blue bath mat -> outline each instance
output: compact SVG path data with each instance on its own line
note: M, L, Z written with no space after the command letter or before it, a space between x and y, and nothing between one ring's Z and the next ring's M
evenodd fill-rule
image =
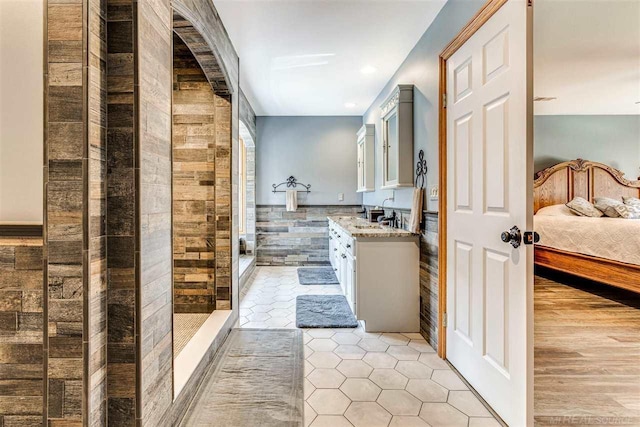
M332 267L314 267L312 268L298 268L297 270L299 281L301 285L319 285L340 284Z
M342 295L301 295L296 298L296 324L298 328L356 328L358 325L357 321L348 304L346 298Z

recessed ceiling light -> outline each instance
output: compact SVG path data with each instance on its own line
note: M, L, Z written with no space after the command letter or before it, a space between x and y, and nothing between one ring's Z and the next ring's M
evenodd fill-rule
M347 108L353 108L357 106L357 104L355 103L349 102L344 104L344 106Z
M376 72L377 70L375 67L368 65L361 69L361 73L364 74L371 74Z
M558 99L555 97L534 97L534 101L537 102L541 102L552 101Z

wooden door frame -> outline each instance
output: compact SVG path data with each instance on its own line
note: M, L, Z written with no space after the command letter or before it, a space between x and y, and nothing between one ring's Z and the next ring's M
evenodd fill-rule
M447 86L447 60L485 24L508 0L488 0L476 14L443 50L439 57L439 191L439 233L438 288L439 292L438 303L438 346L437 353L441 358L446 359L446 338L445 317L447 302L447 167L447 113L445 101L445 97Z

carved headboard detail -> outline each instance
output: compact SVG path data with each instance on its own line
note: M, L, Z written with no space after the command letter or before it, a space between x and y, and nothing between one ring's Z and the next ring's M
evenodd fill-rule
M640 181L631 181L625 178L622 172L604 164L580 159L563 162L538 172L534 184L534 213L541 208L552 205L567 203L575 197L582 197L593 202L594 197L607 197L618 199L624 196L640 197Z

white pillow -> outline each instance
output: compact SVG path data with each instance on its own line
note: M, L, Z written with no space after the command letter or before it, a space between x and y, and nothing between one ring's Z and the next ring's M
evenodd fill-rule
M563 204L558 205L553 205L545 207L539 209L536 215L543 216L578 216L572 212L567 206Z

